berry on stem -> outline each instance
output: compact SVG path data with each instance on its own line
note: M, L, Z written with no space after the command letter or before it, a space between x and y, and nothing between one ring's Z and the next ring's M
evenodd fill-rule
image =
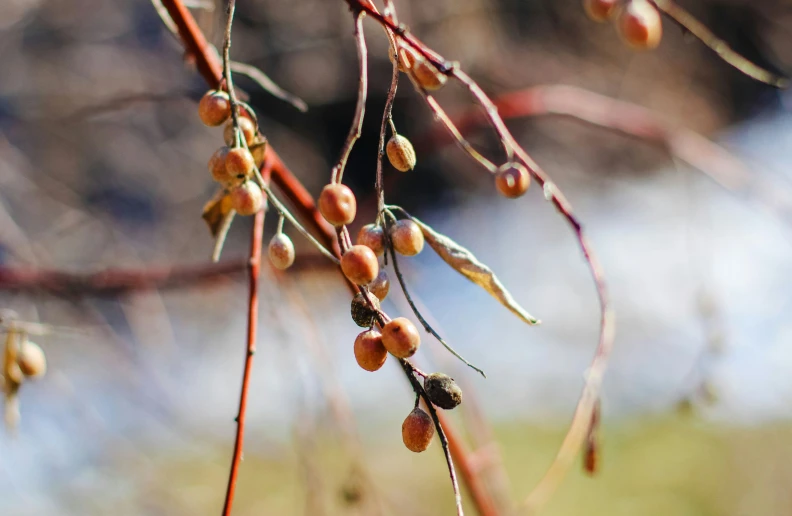
M213 90L208 92L201 98L198 108L199 116L204 124L211 127L217 126L221 124L231 116L230 101L227 93L221 91Z
M229 149L225 158L225 163L227 174L232 178L242 178L249 177L253 168L255 167L255 162L253 156L246 148L239 147Z
M423 88L428 91L432 91L437 90L443 87L447 81L447 77L438 70L435 66L414 50L405 45L404 47L407 66L416 82Z
M288 268L294 263L295 257L295 249L292 241L285 233L277 233L271 240L268 246L268 254L271 262L277 269L284 270Z
M340 261L342 270L346 277L354 284L363 286L369 284L377 277L379 270L379 264L376 256L370 248L362 245L354 245L343 255Z
M233 188L230 192L230 198L233 209L239 214L243 216L247 216L255 214L264 207L265 198L259 186L255 183L249 180Z
M393 167L402 172L406 172L414 169L417 161L414 148L409 139L399 134L394 134L387 143L386 148L386 152L389 160Z
M255 144L255 139L257 132L256 122L241 113L238 119L239 123L239 127L248 146ZM236 147L236 141L234 131L233 120L229 120L226 124L223 134L226 145L230 147Z
M417 453L425 451L429 446L434 436L435 431L434 424L431 418L425 411L420 408L416 407L405 419L402 426L402 435L404 444L409 450Z
M208 165L209 170L214 180L220 183L226 183L234 180L235 176L229 174L226 168L226 159L230 149L224 145L214 153L210 158Z
M655 48L659 45L662 38L662 22L660 14L656 7L646 0L630 0L620 12L616 21L618 32L625 43L637 50L650 50Z
M446 410L450 410L458 406L462 401L462 391L452 378L442 373L433 373L424 378L424 388L429 399L435 405Z
M359 292L355 294L351 303L351 315L354 322L361 327L368 327L374 324L376 315L376 311L372 309L362 293ZM377 309L381 308L376 298L372 299L374 307Z
M419 226L413 221L409 219L403 219L396 222L390 229L390 237L394 250L400 254L407 256L414 256L420 253L423 249L425 240L422 232Z
M416 327L409 319L402 317L398 317L385 324L382 330L383 340L383 344L389 353L399 358L408 358L414 355L420 346L420 335Z
M381 268L377 276L367 287L371 293L377 297L381 301L385 299L389 293L390 283L387 272Z
M385 237L383 228L376 224L368 224L360 228L357 237L357 244L368 247L378 256L383 255L385 250Z
M21 347L17 356L17 363L22 374L29 378L37 378L42 376L46 373L47 367L46 357L41 347L31 341L26 341Z
M354 220L356 213L356 199L352 191L346 185L335 183L325 185L319 197L318 204L319 209L324 218L331 224L335 226L342 226L350 223Z
M367 371L374 372L381 368L387 358L387 352L382 343L382 336L380 332L375 330L368 330L359 334L355 340L354 345L354 352L356 360L359 366Z
M495 181L496 187L500 194L508 198L516 198L522 196L528 189L530 185L530 174L526 168L520 163L513 162L502 165L495 174Z

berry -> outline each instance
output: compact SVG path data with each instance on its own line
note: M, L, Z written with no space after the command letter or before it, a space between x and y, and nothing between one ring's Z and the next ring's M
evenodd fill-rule
M47 367L46 358L42 348L33 342L27 341L22 345L17 357L17 363L21 372L27 377L32 378L37 378L43 376L46 372Z
M496 189L505 197L510 198L516 198L522 196L528 189L530 185L530 175L527 169L521 164L512 162L513 163L507 163L501 166L496 173L495 178Z
M259 186L255 183L251 181L245 181L245 182L233 188L230 192L231 205L237 213L243 216L247 216L255 214L263 208L265 203L265 198Z
M405 419L402 425L402 435L404 444L409 450L417 453L425 451L430 444L434 436L435 431L434 424L430 416L420 408L416 407Z
M257 131L256 122L241 113L238 119L240 128L248 146L253 145L255 142ZM226 124L223 134L226 145L230 147L235 147L237 142L234 136L233 120L229 120Z
M385 250L385 237L384 232L381 226L374 224L368 224L360 228L357 237L357 244L368 247L378 256L383 255Z
M354 245L341 257L341 268L346 277L353 283L357 285L366 285L373 281L377 276L379 271L379 264L376 256L372 250L365 246L361 245Z
M403 317L399 317L388 322L382 329L383 339L383 344L388 351L393 355L399 358L408 358L414 355L420 345L420 335L414 324L409 320Z
M213 90L208 92L201 98L198 108L199 116L205 125L214 127L220 125L231 116L230 101L226 92Z
M224 145L214 153L210 158L208 165L209 170L214 180L220 183L225 183L230 182L237 178L234 176L229 174L226 169L226 159L230 149Z
M268 246L268 254L271 262L277 269L284 270L288 268L294 263L295 257L295 249L292 241L285 233L277 233L271 240Z
M618 31L623 41L636 50L648 50L656 48L662 39L662 23L659 11L646 0L630 0L625 7L619 14L616 22Z
M227 175L233 178L243 178L247 177L251 174L251 170L255 167L255 162L253 156L246 148L239 147L229 149L225 159L225 163Z
M429 399L434 405L446 410L450 410L458 406L462 401L462 391L452 378L442 373L433 373L424 378L424 388Z
M335 226L342 226L350 223L354 220L356 213L356 198L350 189L345 184L327 184L323 189L319 197L319 209L324 218L331 224Z
M393 167L400 171L405 172L412 170L416 164L416 156L414 148L408 138L398 134L394 134L387 143L386 148L386 152L389 160Z
M382 268L377 276L367 287L371 293L381 301L385 299L389 293L390 283L387 272Z
M424 246L424 236L419 226L413 221L409 219L404 219L396 222L390 229L390 237L394 250L400 254L407 256L414 256L421 252Z
M440 89L447 82L447 77L443 74L432 64L414 50L405 46L405 50L406 62L415 81L425 90L432 91Z
M583 0L583 5L587 14L593 21L602 22L608 21L610 19L616 14L620 1L621 0Z
M375 330L368 330L359 334L355 340L354 345L354 352L356 360L359 366L367 371L373 372L381 368L387 358L387 352L382 343L382 336L380 332Z
M364 297L363 294L358 292L353 298L351 305L351 313L353 321L360 327L369 327L373 325L375 321L376 313L370 306ZM379 310L380 306L378 301L375 297L372 301L375 308Z

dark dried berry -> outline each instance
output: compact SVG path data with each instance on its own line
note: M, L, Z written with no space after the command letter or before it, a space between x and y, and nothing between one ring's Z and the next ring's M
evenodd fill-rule
M376 313L369 305L364 297L361 293L357 293L354 297L351 304L351 312L352 318L357 325L361 327L370 327L374 322ZM375 307L378 309L380 308L378 301L374 296L372 300Z
M432 373L425 378L424 383L424 388L431 402L435 405L446 410L450 410L458 406L462 401L462 391L452 378L442 373Z

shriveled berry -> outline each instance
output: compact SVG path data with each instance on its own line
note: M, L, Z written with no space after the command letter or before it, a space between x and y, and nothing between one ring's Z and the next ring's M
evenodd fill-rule
M371 293L377 297L381 301L385 299L389 293L390 283L388 275L384 269L381 268L377 276L367 287Z
M371 307L364 297L363 294L358 292L353 298L351 305L351 315L354 322L361 327L370 327L375 322L376 312ZM376 298L371 300L375 308L379 310L380 306L378 301Z
M226 159L230 149L224 145L214 153L210 158L208 165L209 170L214 180L220 183L226 183L235 179L235 176L229 174L226 168Z
M425 411L420 408L415 408L405 419L402 426L402 435L404 444L409 450L417 453L425 451L429 446L434 436L435 431L434 424L431 418Z
M516 198L522 196L528 189L530 185L530 175L527 169L521 164L514 162L508 163L501 166L496 173L495 178L496 189L505 197L510 198Z
M371 372L379 370L387 359L387 352L382 343L382 336L380 332L375 330L368 330L359 334L355 340L354 345L354 352L356 360L359 366L365 370Z
M356 199L352 191L346 186L342 184L334 183L325 186L322 191L319 197L318 204L319 209L324 218L331 224L335 226L340 226L348 224L354 220L356 213Z
M231 148L226 155L225 162L227 173L231 178L247 177L252 174L252 170L255 166L255 162L253 156L247 149L240 147Z
M241 115L238 117L239 123L239 127L248 146L255 144L255 139L257 132L257 127L255 122L246 116ZM223 134L226 145L230 147L236 147L236 142L234 132L233 120L229 120L225 126Z
M392 320L385 325L382 330L383 338L383 344L389 353L399 358L408 358L414 355L418 349L421 339L417 329L411 321L403 317L399 317Z
M41 347L33 342L27 341L21 347L17 356L17 363L21 372L28 378L37 378L42 376L46 373L47 367L46 357Z
M354 245L348 250L344 254L341 259L341 268L346 277L353 283L361 286L366 285L375 279L379 271L379 264L376 256L370 248L362 245Z
M268 253L271 263L278 269L283 270L288 268L294 263L295 257L295 249L292 241L285 233L277 233L270 241L268 248Z
M429 399L433 404L443 409L450 410L458 406L462 401L462 391L452 378L442 373L433 373L424 378L424 388Z
M405 61L409 68L411 74L417 83L423 88L429 91L437 90L443 87L448 78L443 74L432 64L414 50L405 46L404 50Z
M399 134L394 134L387 143L386 148L386 152L389 160L393 167L400 171L405 172L414 169L417 160L414 148L409 139Z
M621 0L583 0L583 6L588 16L593 20L599 22L605 22L615 16L618 7Z
M239 215L246 216L252 215L258 212L264 207L265 199L264 195L258 185L251 181L246 181L230 190L230 194L231 204L233 208Z
M201 99L198 106L199 116L204 124L208 126L218 126L231 116L230 101L227 92L213 90L206 93Z
M620 13L616 21L618 31L623 41L636 50L648 50L656 48L662 39L662 22L660 14L656 7L646 0L630 0Z
M390 229L390 237L394 250L400 254L407 256L412 256L416 255L422 251L425 242L423 234L419 226L413 221L409 219L404 219L396 222Z
M384 255L385 245L385 238L384 231L381 226L374 224L368 224L360 228L357 237L357 244L368 247L378 256Z

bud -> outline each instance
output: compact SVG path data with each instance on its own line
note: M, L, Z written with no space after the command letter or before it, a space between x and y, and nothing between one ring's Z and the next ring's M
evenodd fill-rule
M442 373L432 373L425 378L424 383L424 388L429 399L434 405L446 410L450 410L458 406L462 401L462 391L452 378Z
M376 311L372 310L362 293L357 293L353 298L351 305L351 313L353 321L360 327L370 327L375 323ZM374 307L378 310L380 307L378 300L374 298L372 299Z
M268 254L271 262L277 269L284 270L288 268L294 263L295 257L295 249L292 241L285 233L277 233L271 240L268 247Z
M414 148L408 138L398 134L394 134L387 143L386 148L386 152L389 160L393 167L400 171L405 172L412 170L416 164L416 156Z

